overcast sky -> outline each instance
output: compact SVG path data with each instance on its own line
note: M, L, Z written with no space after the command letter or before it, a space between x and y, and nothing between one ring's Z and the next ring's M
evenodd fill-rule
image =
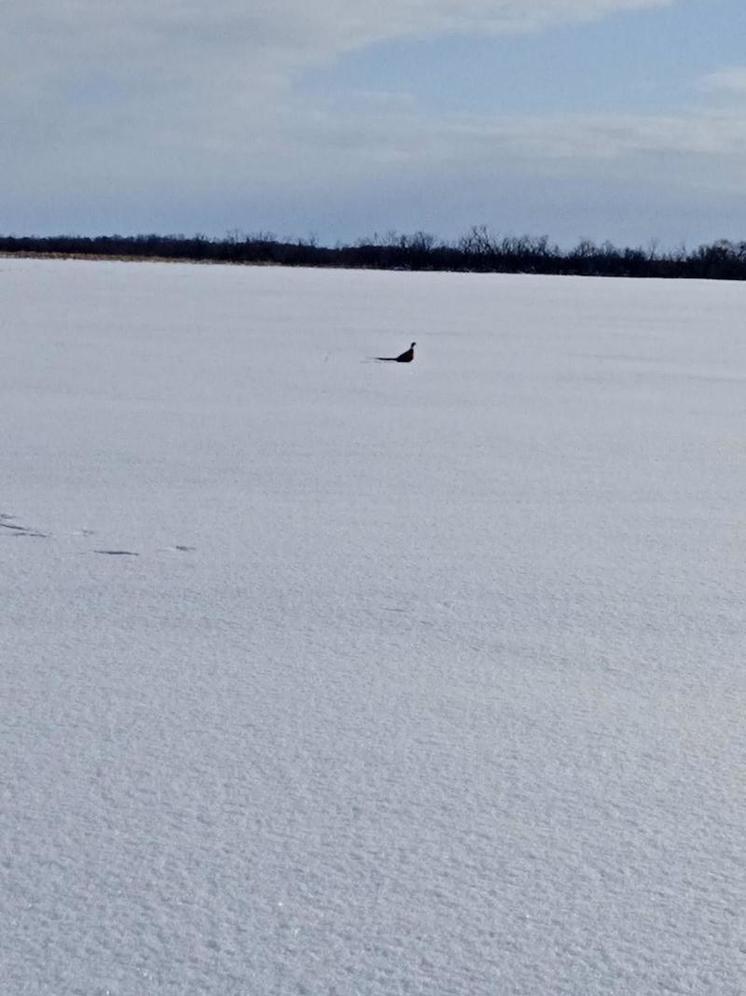
M224 232L270 230L280 236L316 235L326 243L395 228L452 237L481 222L500 233L546 235L565 244L583 237L637 244L659 239L665 246L746 235L746 2L740 0L16 0L0 0L0 233Z

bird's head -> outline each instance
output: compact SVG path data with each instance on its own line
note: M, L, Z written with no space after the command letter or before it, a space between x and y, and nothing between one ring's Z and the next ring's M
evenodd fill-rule
M416 342L412 342L410 348L414 348L416 346Z

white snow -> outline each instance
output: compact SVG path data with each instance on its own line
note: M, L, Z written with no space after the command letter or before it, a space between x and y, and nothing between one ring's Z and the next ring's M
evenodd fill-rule
M7 994L449 996L520 994L744 994L746 974L744 843L744 603L746 596L746 287L739 284L363 272L1 259L0 264L0 695L0 990ZM418 340L413 365L377 364L366 357L398 352Z

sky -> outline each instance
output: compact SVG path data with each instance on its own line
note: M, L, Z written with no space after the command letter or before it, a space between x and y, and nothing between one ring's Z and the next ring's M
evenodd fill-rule
M453 238L481 223L498 233L545 235L565 246L583 238L627 244L676 246L746 236L746 7L741 0L377 0L117 0L26 0L23 4L0 0L0 232L5 234L272 233L279 237L310 237L330 243L396 230Z

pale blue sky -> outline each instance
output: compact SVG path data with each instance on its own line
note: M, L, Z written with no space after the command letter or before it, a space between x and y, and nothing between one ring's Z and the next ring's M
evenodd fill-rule
M0 232L208 232L271 230L281 236L316 234L325 242L378 232L422 229L450 238L481 222L503 233L547 235L565 244L582 237L631 243L691 244L720 237L746 238L746 50L746 5L740 0L426 0L257 0L161 0L121 0L114 6L95 0L30 0L4 8L0 75Z
M411 93L424 109L483 113L610 110L654 112L686 108L697 96L697 81L705 74L746 61L746 4L741 0L689 0L672 6L653 8L582 25L561 25L544 32L504 36L447 36L419 41L393 41L371 45L364 51L341 55L332 66L306 73L301 84L320 97L386 89Z

